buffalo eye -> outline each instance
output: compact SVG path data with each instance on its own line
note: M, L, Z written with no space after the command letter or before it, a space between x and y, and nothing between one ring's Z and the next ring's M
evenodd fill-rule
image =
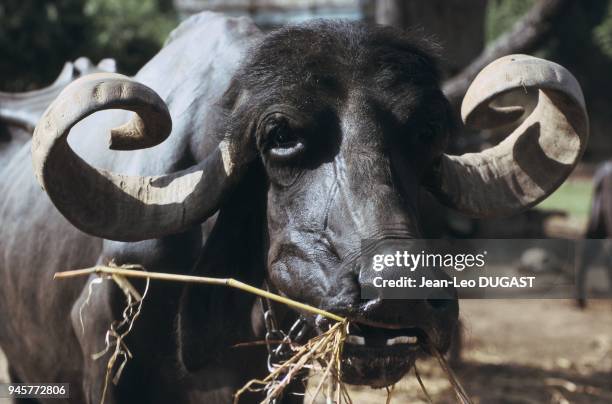
M284 149L293 147L298 140L286 122L282 120L282 122L276 125L269 129L269 134L271 141L271 147Z
M303 142L296 130L291 124L287 118L278 116L274 116L267 120L264 126L265 149L271 158L277 160L287 160L298 155L304 148Z

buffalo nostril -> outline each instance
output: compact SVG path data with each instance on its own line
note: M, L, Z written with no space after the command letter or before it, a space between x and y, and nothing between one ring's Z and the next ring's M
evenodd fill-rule
M381 297L382 291L372 285L367 285L367 284L361 286L361 300L370 301L368 300L373 300L377 299Z
M453 300L451 299L427 299L427 304L435 310L440 311L445 311L451 308L453 304Z

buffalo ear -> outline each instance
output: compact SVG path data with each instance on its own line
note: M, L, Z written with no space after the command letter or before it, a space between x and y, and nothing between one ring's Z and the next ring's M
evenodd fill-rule
M266 178L261 163L254 162L246 169L243 177L222 205L211 233L205 243L197 265L196 264L193 275L223 278L234 278L256 286L262 285L264 279L267 245L266 224ZM196 371L216 360L222 361L231 355L231 347L253 335L251 312L256 300L252 295L235 289L226 287L188 284L184 289L180 303L178 320L179 356L186 369L191 372Z

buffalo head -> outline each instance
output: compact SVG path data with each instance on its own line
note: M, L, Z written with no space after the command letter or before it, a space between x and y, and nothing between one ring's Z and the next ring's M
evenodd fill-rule
M172 126L166 105L151 89L129 78L115 74L95 74L73 82L49 108L36 129L33 144L34 172L56 206L73 224L87 233L108 239L130 241L157 238L189 229L210 217L255 162L266 176L267 276L281 293L350 318L357 326L345 349L344 374L348 382L384 387L396 381L409 370L419 351L415 338L446 350L459 312L454 290L445 297L406 301L361 298L362 282L358 260L361 239L420 237L417 195L424 188L452 208L476 217L510 214L538 203L561 184L581 156L588 136L587 117L580 87L569 72L557 64L525 55L505 56L482 70L463 100L462 117L465 123L480 130L511 123L523 115L522 106L503 107L497 97L517 88L537 95L537 106L503 142L483 152L449 157L442 152L454 127L451 109L440 88L439 74L427 44L392 29L349 23L318 22L272 32L251 50L220 104L224 111L217 149L190 169L156 177L127 176L93 168L73 152L66 141L70 129L83 118L99 110L117 108L136 111L136 118L111 132L111 149L130 150L153 146L167 138ZM327 326L320 319L313 321L320 330Z

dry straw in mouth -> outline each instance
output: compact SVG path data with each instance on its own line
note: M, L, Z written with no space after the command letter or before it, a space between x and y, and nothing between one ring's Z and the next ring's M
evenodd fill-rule
M54 275L54 279L60 279L95 274L101 277L112 279L122 290L126 296L127 306L122 320L111 325L106 337L106 348L93 359L97 359L107 352L113 352L108 363L104 391L106 392L112 370L119 356L124 358L112 382L117 384L121 371L131 354L123 340L131 330L136 319L140 313L150 280L155 280L225 286L234 288L287 305L295 309L321 315L338 322L327 331L311 339L305 344L299 347L292 347L294 355L286 361L276 366L266 378L251 380L235 394L234 403L238 403L241 396L250 391L264 391L266 396L262 404L270 403L276 398L281 397L286 387L297 377L306 372L322 373L322 377L316 387L313 395L308 402L312 404L326 386L325 396L337 404L352 403L348 390L341 380L341 359L344 342L348 334L348 319L318 308L252 286L231 278L216 278L154 272L146 272L143 267L136 265L125 265L121 267L109 266L99 266L83 269L59 272ZM459 404L471 404L471 401L443 356L435 348L431 347L434 355L438 360L456 394ZM142 297L126 278L139 278L147 280L147 285ZM431 400L415 367L416 377L427 398ZM391 401L393 389L387 389L387 404ZM104 393L100 401L103 404L106 396ZM89 303L87 298L83 306Z
M265 298L285 304L296 309L304 310L314 314L318 314L339 322L347 321L345 318L307 304L302 303L252 286L237 280L230 278L216 278L154 272L147 272L141 267L133 265L123 267L99 266L90 268L60 272L55 274L53 278L57 279L94 274L101 275L117 276L158 280L188 283L195 283L233 287ZM128 269L130 268L141 268L139 269Z

